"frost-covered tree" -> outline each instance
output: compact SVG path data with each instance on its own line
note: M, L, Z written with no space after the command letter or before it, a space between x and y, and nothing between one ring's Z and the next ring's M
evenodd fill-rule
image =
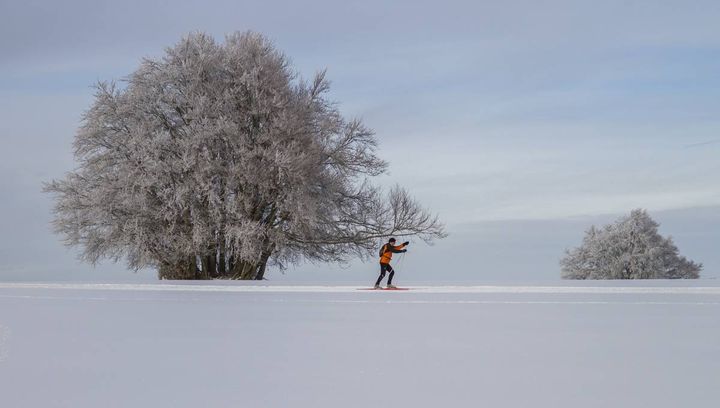
M562 276L565 279L697 279L703 266L678 255L678 249L670 237L664 238L658 232L659 224L650 217L645 210L636 209L628 216L622 217L614 223L599 229L593 226L587 232L580 247L567 251L566 257L561 260Z
M161 279L204 279L209 278L262 279L268 264L281 267L300 260L339 262L373 252L379 239L388 236L417 236L427 242L446 236L442 224L398 186L385 194L368 180L386 171L386 163L376 156L377 141L372 132L358 120L346 120L326 95L329 85L322 71L311 82L300 79L285 56L260 34L250 32L230 34L222 44L203 32L188 35L159 59L147 59L120 85L113 82L98 83L94 102L86 114L73 144L79 167L62 179L47 183L45 190L56 195L54 226L68 244L82 247L82 259L94 263L103 258L127 259L130 268L157 267Z

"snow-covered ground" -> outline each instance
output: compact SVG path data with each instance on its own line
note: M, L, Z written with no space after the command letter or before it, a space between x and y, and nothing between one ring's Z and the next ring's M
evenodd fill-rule
M423 407L716 407L720 402L720 287L716 282L564 283L555 285L419 286L408 292L357 291L355 286L214 284L0 284L0 407Z

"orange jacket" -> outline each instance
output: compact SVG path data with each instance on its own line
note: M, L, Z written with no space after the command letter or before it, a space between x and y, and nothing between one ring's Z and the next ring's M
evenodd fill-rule
M392 258L393 253L399 253L406 245L402 244L402 245L395 246L387 242L382 248L381 252L380 263L383 264L389 264Z

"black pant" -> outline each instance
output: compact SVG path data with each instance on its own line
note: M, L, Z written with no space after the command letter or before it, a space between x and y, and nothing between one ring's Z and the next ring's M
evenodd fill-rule
M383 278L385 277L386 271L389 272L387 284L389 285L393 282L392 281L394 275L394 271L392 267L388 264L384 264L380 263L381 272L380 270L380 275L376 282L376 286L380 284Z

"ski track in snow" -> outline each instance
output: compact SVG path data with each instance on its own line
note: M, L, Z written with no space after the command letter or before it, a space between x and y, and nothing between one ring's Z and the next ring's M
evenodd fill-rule
M324 303L347 304L376 304L374 303L417 305L426 304L448 305L457 304L481 305L606 305L622 304L627 305L686 305L709 306L720 306L720 301L716 302L660 301L626 301L622 300L612 301L583 301L569 300L547 301L529 300L525 301L495 300L384 300L380 299L362 300L313 299L315 300L299 299L253 299L254 302L286 303ZM145 298L128 298L82 297L19 295L0 295L0 298L15 299L56 300L99 301L124 301L128 302L143 301L153 302L160 301L172 302L180 300L191 301L198 299L175 298L169 299ZM0 361L2 361L2 355L0 349ZM0 344L3 339L0 335Z
M357 286L281 285L208 285L186 284L126 284L104 283L0 283L0 289L55 289L88 290L135 291L201 292L252 293L360 293ZM445 294L602 294L637 294L720 295L720 286L664 287L606 286L601 287L583 286L505 286L484 285L480 286L409 286L410 291L365 291L361 293L390 293L403 294L422 293Z
M411 286L411 291L361 291L355 286L265 285L212 285L184 284L121 284L77 283L0 283L0 289L16 290L11 293L0 293L0 298L17 299L85 301L118 301L123 302L146 301L154 302L199 301L200 297L187 295L207 293L226 294L345 294L356 294L357 298L312 297L308 298L286 297L253 297L252 302L289 303L312 303L367 304L375 303L417 305L427 304L508 305L611 305L615 304L636 305L684 305L715 306L720 305L720 287L632 287L628 286L606 287L516 286ZM525 299L521 298L485 299L416 298L416 294L520 295L671 295L660 299L643 299L613 296L591 299ZM153 292L176 293L182 297L137 296L136 294ZM705 295L700 299L695 300L692 295ZM0 326L0 344L2 341L2 326ZM50 289L51 293L37 292ZM133 296L122 296L124 292ZM84 290L88 295L81 295Z
M1 324L0 327L0 364L6 359L8 354L8 350L7 345L9 337L9 329Z

